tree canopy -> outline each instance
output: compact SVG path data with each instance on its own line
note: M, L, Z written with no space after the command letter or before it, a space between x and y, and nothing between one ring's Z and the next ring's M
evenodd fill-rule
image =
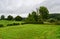
M17 21L21 21L22 19L22 17L18 16L16 16L15 19Z
M39 8L39 12L42 19L47 19L49 14L49 12L47 8L43 6L42 6Z
M5 16L3 15L1 15L1 20L4 20L5 18Z
M7 18L7 20L13 20L13 16L9 15Z

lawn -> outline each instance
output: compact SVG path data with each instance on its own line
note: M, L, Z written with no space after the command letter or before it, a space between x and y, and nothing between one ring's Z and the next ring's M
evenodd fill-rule
M24 25L17 25L17 26L8 26L8 27L2 27L2 28L0 28L0 39L60 39L60 25L46 25L44 24L43 26L42 24L24 24ZM7 24L8 23L7 21L2 22L2 24L6 25L4 23L6 23ZM9 21L9 23L13 22L12 20L11 22ZM1 23L1 22L0 23ZM7 22L7 23L6 22Z

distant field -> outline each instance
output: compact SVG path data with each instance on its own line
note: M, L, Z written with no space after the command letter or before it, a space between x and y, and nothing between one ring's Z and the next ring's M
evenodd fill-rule
M23 21L10 21L4 20L0 20L0 24L3 24L5 26L8 24L17 23L21 23Z
M60 39L60 25L48 25L36 24L23 24L25 25L12 26L4 27L0 28L0 39ZM4 20L0 21L0 24L4 24L5 26L9 23L18 22L16 21L2 21ZM21 23L20 21L19 23Z

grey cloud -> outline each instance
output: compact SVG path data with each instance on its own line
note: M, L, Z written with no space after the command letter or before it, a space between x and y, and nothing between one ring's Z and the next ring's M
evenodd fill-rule
M8 15L10 14L15 16L16 15L21 15L22 17L27 16L25 15L31 12L37 8L38 6L35 5L42 3L41 2L45 0L0 0L0 14L3 15L1 14Z
M47 0L45 1L40 4L41 6L45 6L49 9L50 13L60 13L60 0Z

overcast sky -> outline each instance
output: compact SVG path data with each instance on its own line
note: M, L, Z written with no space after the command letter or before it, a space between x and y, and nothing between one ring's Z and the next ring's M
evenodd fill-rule
M2 14L6 15L6 16L10 14L14 16L15 15L16 16L17 15L21 15L23 17L27 16L28 13L31 12L36 9L37 6L36 5L41 3L46 0L0 0L0 16Z

